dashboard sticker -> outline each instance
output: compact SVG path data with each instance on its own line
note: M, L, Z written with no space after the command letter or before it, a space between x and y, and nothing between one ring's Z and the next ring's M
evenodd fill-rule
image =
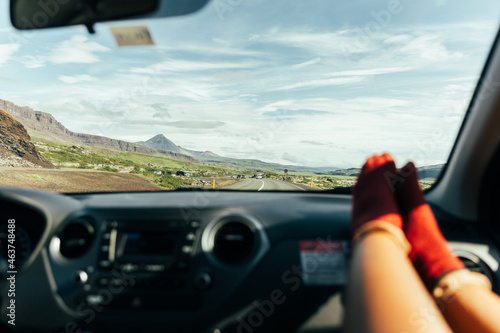
M329 286L342 285L346 284L348 242L344 241L300 241L300 256L302 271L302 280L305 285L316 286Z

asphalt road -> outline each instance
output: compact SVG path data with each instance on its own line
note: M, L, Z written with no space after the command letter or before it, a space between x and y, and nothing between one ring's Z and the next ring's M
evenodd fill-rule
M304 185L299 185L277 180L271 179L244 179L234 184L223 187L221 189L235 190L252 191L313 191L313 189Z

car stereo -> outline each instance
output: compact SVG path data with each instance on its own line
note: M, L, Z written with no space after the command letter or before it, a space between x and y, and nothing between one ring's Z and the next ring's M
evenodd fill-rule
M196 245L200 236L200 222L177 220L113 220L104 222L98 250L97 269L91 271L88 287L78 293L74 299L70 294L65 299L76 308L82 304L92 307L105 304L108 308L133 309L161 309L194 310L199 308L202 303L202 297L198 291L207 289L211 283L211 277L205 272L194 272L191 262L196 250ZM83 280L88 279L85 271Z
M190 259L194 255L195 244L200 226L199 222L175 221L110 221L105 223L105 229L103 234L99 251L98 268L102 271L116 270L128 272L144 272L163 273L185 271L189 268Z

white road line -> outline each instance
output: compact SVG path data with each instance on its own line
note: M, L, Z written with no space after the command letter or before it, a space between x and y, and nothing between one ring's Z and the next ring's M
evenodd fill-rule
M258 191L260 191L264 188L265 184L264 181L261 180L262 184L262 185L259 189Z

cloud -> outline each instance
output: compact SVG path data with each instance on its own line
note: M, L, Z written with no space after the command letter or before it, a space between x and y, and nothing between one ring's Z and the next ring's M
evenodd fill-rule
M446 24L431 30L408 28L397 28L391 27L372 35L366 35L360 27L349 27L333 31L314 29L307 27L296 27L292 29L272 29L266 33L250 35L249 41L253 42L262 43L297 49L294 53L312 54L318 57L312 60L294 65L299 68L309 66L320 61L326 64L336 59L332 64L336 64L340 60L351 64L356 63L360 65L366 64L368 68L386 63L396 64L396 67L401 67L399 71L405 71L411 68L417 68L428 63L462 59L466 56L462 52L449 50L444 42L449 40L450 36L456 36L458 27L448 32Z
M163 104L159 103L156 103L148 105L156 112L153 114L153 118L159 119L163 119L167 118L171 119L172 118L169 108Z
M34 55L25 55L17 57L16 60L24 65L25 68L32 69L43 67L46 67L47 62L55 64L82 63L94 63L100 61L100 57L96 53L110 53L110 49L94 41L88 41L87 36L77 35L67 40L63 41L51 46L51 51L47 54L32 56ZM12 56L11 55L19 49L20 44L0 44L0 65Z
M95 63L100 61L99 53L108 53L112 51L108 48L94 41L89 41L87 37L83 35L76 35L67 40L63 41L55 45L47 59L51 62L55 64L82 63L90 64L91 63Z
M181 128L198 129L207 129L216 128L224 125L227 123L220 121L178 121L174 122L170 122L164 123L165 125L170 126Z
M285 90L289 90L303 88L311 88L327 86L342 85L352 84L355 83L359 83L367 80L367 78L359 77L349 77L345 78L341 78L323 79L312 80L300 82L285 86L274 89L278 91Z
M333 148L337 150L345 150L346 148L346 147L332 143L327 141L323 142L317 141L307 140L304 140L300 141L300 144L324 147Z
M308 67L315 64L320 62L321 60L322 59L318 57L318 58L313 59L308 61L297 64L292 66L292 68L296 69L305 68L303 67Z
M147 74L157 74L167 72L189 72L212 71L220 70L249 69L263 65L263 63L255 61L253 61L215 62L199 61L180 59L169 59L145 68L139 67L131 68L130 73Z
M399 48L399 53L414 58L418 58L430 61L445 61L459 59L461 59L465 56L460 52L451 52L443 45L442 38L436 35L425 35L423 36L419 36L414 38L410 41L406 43Z
M376 68L360 70L356 70L342 71L325 74L325 75L330 76L369 76L386 74L402 72L408 71L412 69L412 67L395 67L391 68Z
M282 158L283 160L291 162L296 165L309 166L311 165L311 162L306 159L298 157L298 156L288 153L283 153Z
M262 113L263 116L282 117L297 116L302 116L302 115L306 116L319 115L327 113L329 113L325 111L313 110L302 110L304 109L292 110L279 109L275 111L269 111Z
M19 50L21 45L13 43L8 43L10 44L0 44L0 66L2 65L11 59L14 54Z
M165 121L145 120L147 121L136 120L133 124L140 125L138 124L145 125L155 125L166 126L185 129L211 129L220 127L226 124L225 122L221 121Z
M155 49L124 48L109 56L114 46L108 48L109 36L103 33L96 36L78 35L72 30L57 32L48 39L40 38L26 46L28 55L19 59L20 52L14 53L18 60L15 78L22 83L5 84L1 92L19 99L34 98L47 102L63 97L77 100L38 109L52 113L67 126L74 130L125 139L164 133L181 147L194 140L192 149L220 151L223 147L233 156L283 162L339 165L338 160L348 165L359 164L366 155L386 149L406 158L419 149L418 142L432 137L434 129L454 137L463 115L464 105L454 106L458 101L467 100L482 63L494 34L492 20L478 21L477 28L464 21L475 17L443 19L439 8L431 8L428 16L415 17L409 10L377 33L364 36L364 19L358 15L354 21L342 13L327 12L317 6L299 5L325 14L318 21L315 15L303 15L299 23L288 15L269 21L277 4L265 4L267 12L253 12L254 1L234 15L236 24L227 30L227 23L209 21L202 12L194 18L202 20L195 24L182 20L160 23L151 21L151 28L158 31ZM421 160L444 160L449 152L448 145L438 145L434 153L426 152ZM71 66L56 66L52 64L95 63L89 71ZM30 68L47 67L31 76L21 65ZM61 82L65 83L63 95L52 93L61 87ZM11 57L0 51L0 60ZM89 101L90 106L76 101ZM368 8L365 15L371 19ZM176 34L164 34L168 30Z
M320 119L327 114L340 117L348 116L359 117L363 114L370 113L382 112L386 113L390 112L399 111L403 108L407 109L411 105L421 102L416 99L393 98L381 97L355 97L351 98L338 99L332 98L305 98L294 100L285 100L270 104L258 109L261 113L278 111L276 115L286 115L286 112L293 112L290 110L310 110L311 113L316 112ZM322 116L319 112L323 112Z
M350 29L334 31L319 31L304 27L297 27L297 28L286 30L280 30L274 29L267 33L261 34L255 34L250 36L249 41L256 42L282 45L282 46L300 49L310 54L316 55L320 57L330 57L344 54L348 48L350 52L359 53L364 53L368 52L374 48L374 44L372 40L368 39L366 43L363 43L363 47L351 47L358 40L358 30L354 29Z
M183 44L173 45L159 46L156 48L170 52L168 53L177 52L188 53L205 56L243 56L247 57L258 56L262 56L265 54L259 51L248 49L235 48L228 46L229 42L226 43L216 38L211 39L217 45L211 44L206 45L196 44Z
M305 144L317 146L324 146L327 144L325 143L318 142L316 141L304 140L299 142L302 144Z
M38 68L47 66L45 61L42 57L38 56L25 55L27 56L18 57L17 60L22 63L25 67L25 68L32 69Z
M91 75L82 74L84 75L78 75L68 76L62 75L58 76L58 79L63 82L66 83L73 84L83 82L87 82L96 81L99 79L98 78L90 76Z

